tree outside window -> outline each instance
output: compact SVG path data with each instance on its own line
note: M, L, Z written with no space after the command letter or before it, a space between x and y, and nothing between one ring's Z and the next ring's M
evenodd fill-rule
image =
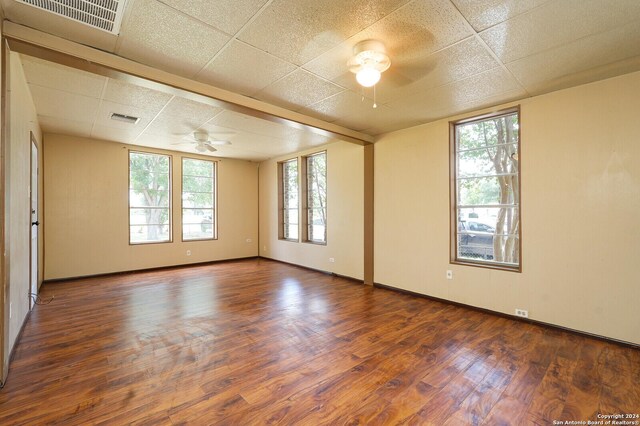
M136 152L129 152L129 210L130 215L129 224L129 240L131 244L166 242L171 241L171 218L170 211L171 193L170 156Z
M454 149L453 162L455 204L452 234L455 239L455 250L452 254L452 261L486 264L507 269L520 269L520 208L519 155L519 110L509 110L492 116L466 120L452 124Z
M326 243L327 239L327 207L326 202L327 198L326 169L327 164L326 159L326 152L320 152L306 157L307 220L307 241L318 243Z

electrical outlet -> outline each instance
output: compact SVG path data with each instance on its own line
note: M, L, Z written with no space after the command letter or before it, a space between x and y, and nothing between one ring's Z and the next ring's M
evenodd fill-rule
M453 271L451 270L447 270L446 273L446 278L450 280L454 279L453 278Z
M528 311L526 310L516 308L515 310L515 314L516 316L524 318L528 318Z
M330 259L329 257L329 262L332 263L336 262L335 261L335 258L331 257Z
M252 239L251 238L247 238L246 241L246 243L251 243L252 241Z
M191 250L187 250L186 253L187 256L191 256L192 252L191 254Z
M263 251L266 252L267 252L267 246L263 246Z

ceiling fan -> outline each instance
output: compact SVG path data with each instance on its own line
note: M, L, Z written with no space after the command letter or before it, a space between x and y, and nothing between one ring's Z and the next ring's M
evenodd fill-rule
M195 145L195 149L197 152L204 153L208 151L211 152L216 152L217 150L213 145L221 146L222 145L229 145L232 143L228 140L224 139L210 139L209 134L205 131L195 131L191 137L189 137L187 142L182 142L171 144L174 145ZM230 135L233 133L225 133L225 135Z

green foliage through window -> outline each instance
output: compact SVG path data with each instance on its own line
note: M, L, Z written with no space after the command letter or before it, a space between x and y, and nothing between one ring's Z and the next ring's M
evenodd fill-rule
M215 207L215 165L213 161L183 158L182 163L182 240L214 239L216 234Z
M298 160L296 158L280 163L281 171L282 198L280 207L282 210L282 233L281 231L282 238L297 241L299 237L299 189L298 180L299 176L298 169Z
M129 235L130 243L166 242L171 241L170 205L171 199L170 156L136 152L129 152L129 198L130 230Z
M455 136L455 183L456 203L455 207L456 225L456 260L470 260L475 262L499 264L509 267L518 267L520 260L520 240L519 125L519 112L513 111L492 117L459 123L454 126Z
M327 214L327 184L326 180L327 170L326 152L322 152L306 157L307 207L307 240L311 242L326 243L327 239L327 222L326 218Z

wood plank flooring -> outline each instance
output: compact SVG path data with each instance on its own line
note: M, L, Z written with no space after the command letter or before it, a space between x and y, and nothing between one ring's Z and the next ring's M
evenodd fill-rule
M45 299L56 296L49 305L35 307L17 347L5 388L0 391L0 425L64 424L233 425L273 424L332 425L432 424L437 425L547 425L556 420L597 420L597 414L640 413L640 350L634 349L387 290L368 287L352 281L267 260L255 259L44 285L40 296Z

